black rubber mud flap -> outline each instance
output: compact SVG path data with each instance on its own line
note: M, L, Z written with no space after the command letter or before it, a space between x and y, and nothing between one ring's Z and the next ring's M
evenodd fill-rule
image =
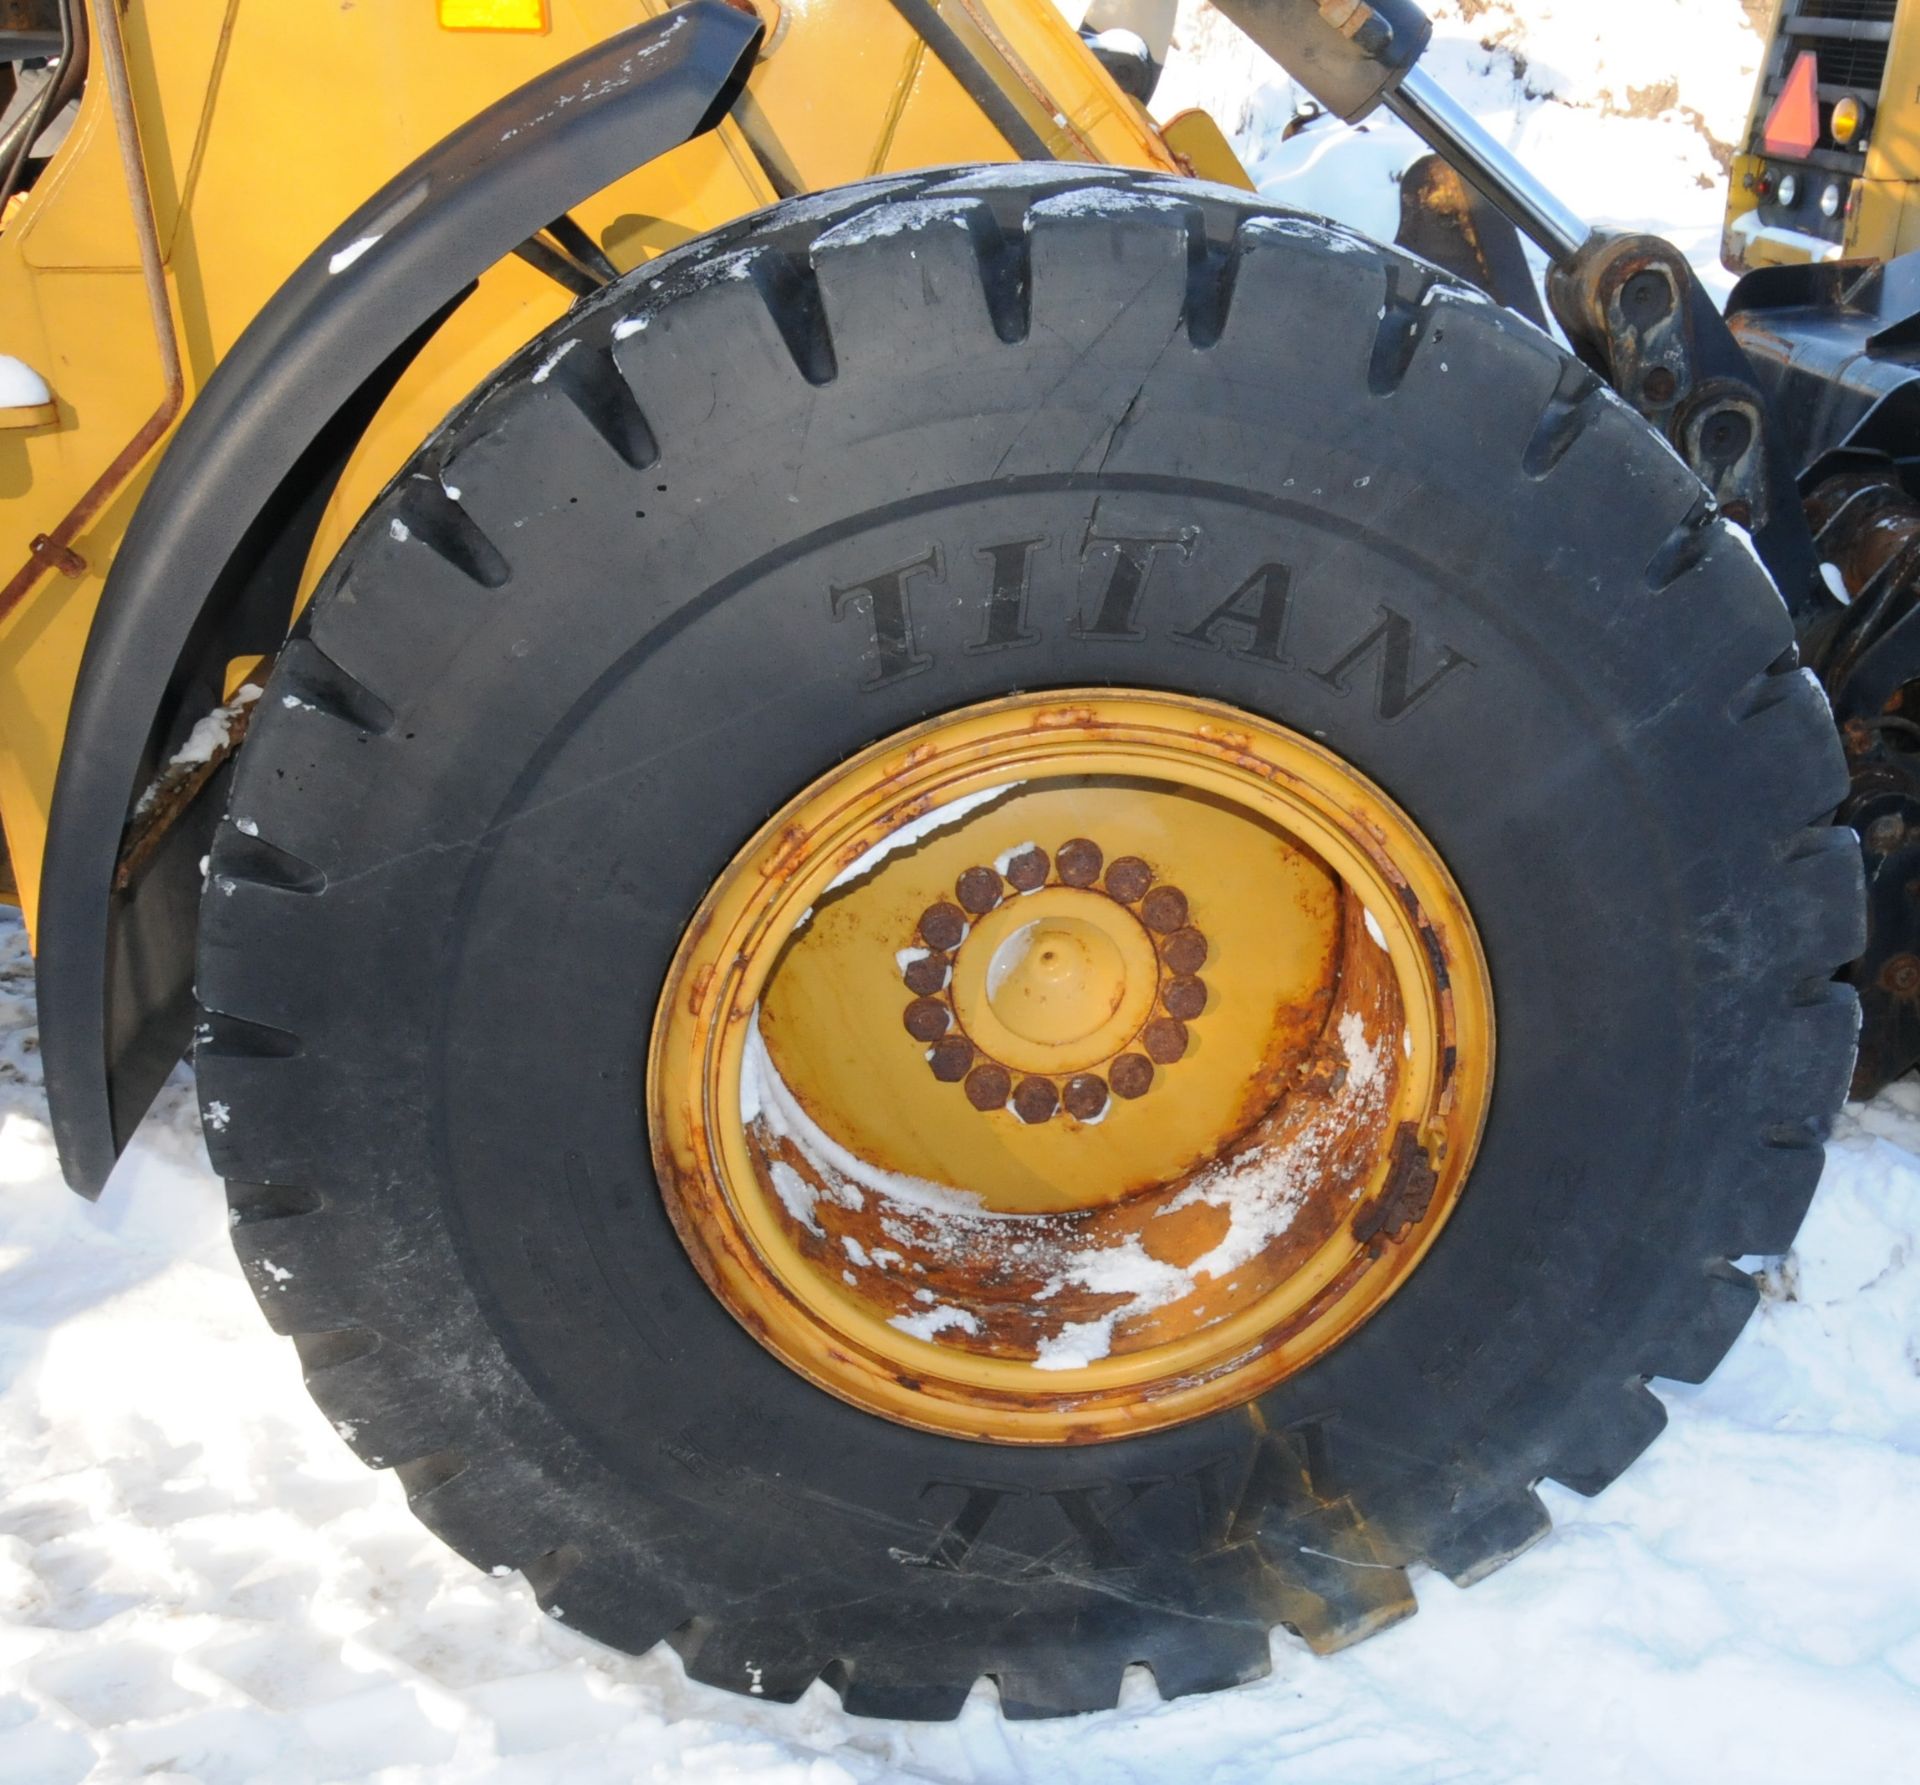
M280 664L240 762L202 916L200 1085L244 1260L271 1320L298 1341L314 1396L369 1463L396 1467L421 1518L479 1564L523 1569L555 1617L627 1649L671 1639L695 1678L784 1700L822 1678L858 1713L947 1717L984 1674L1017 1716L1106 1707L1137 1662L1170 1694L1230 1686L1266 1671L1274 1626L1330 1652L1408 1614L1416 1565L1471 1583L1543 1534L1542 1479L1598 1493L1661 1429L1652 1376L1704 1377L1742 1329L1755 1290L1729 1260L1787 1247L1812 1192L1855 1042L1853 996L1830 977L1860 946L1859 859L1823 822L1846 786L1839 746L1775 589L1675 456L1542 334L1425 265L1225 188L1097 170L1023 167L888 180L786 204L673 253L579 308L446 425L354 533ZM666 1220L639 1115L651 1014L680 932L708 885L763 818L829 766L902 726L1011 690L1099 684L1193 691L1322 738L1394 794L1452 865L1490 954L1501 1042L1493 1110L1479 1162L1453 1220L1405 1289L1345 1344L1250 1405L1145 1437L1070 1449L996 1447L904 1429L824 1396L765 1352L704 1289Z

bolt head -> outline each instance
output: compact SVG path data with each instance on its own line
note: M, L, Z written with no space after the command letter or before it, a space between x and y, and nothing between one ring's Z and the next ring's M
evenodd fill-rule
M1641 329L1655 326L1672 314L1674 307L1674 293L1669 277L1662 271L1649 268L1634 275L1622 289L1620 302L1623 315L1631 326Z
M1656 406L1661 406L1672 403L1679 392L1679 382L1677 376L1671 369L1664 366L1655 366L1647 372L1642 382L1642 392L1647 402Z
M1901 847L1905 840L1907 827L1905 821L1897 815L1888 814L1876 819L1868 826L1864 841L1873 852L1882 856L1891 854Z

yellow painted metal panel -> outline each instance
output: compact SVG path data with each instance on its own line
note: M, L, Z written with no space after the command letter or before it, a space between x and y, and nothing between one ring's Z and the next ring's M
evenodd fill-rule
M211 90L241 0L168 0L158 13L146 4L131 5L125 17L130 79L140 116L155 218L163 247L172 243L190 187ZM138 267L138 248L102 80L94 80L85 95L76 135L39 183L18 228L28 263L36 267Z
M267 299L322 238L409 161L537 73L666 8L663 0L549 0L546 32L441 29L441 8L424 0L127 0L123 30L187 373L189 402ZM790 0L734 119L585 203L577 215L623 270L793 190L818 190L881 171L1010 158L1013 150L890 0ZM0 430L0 580L24 563L31 538L54 527L154 410L162 387L139 279L131 216L104 82L92 83L67 141L0 237L0 346L46 375L57 399L57 425ZM137 503L149 460L78 540L86 574L44 577L0 628L0 806L31 923L58 747L103 574ZM1142 112L1095 63L1049 0L936 0L941 19L978 58L983 73L1058 156L1178 171L1180 163ZM303 596L373 496L450 410L565 306L565 294L517 261L492 271L382 407L335 493L309 561Z
M1920 182L1920 12L1911 0L1907 0L1896 17L1880 105L1870 123L1869 145L1866 160L1866 178L1872 181ZM1920 204L1920 194L1908 193L1905 200L1908 205Z

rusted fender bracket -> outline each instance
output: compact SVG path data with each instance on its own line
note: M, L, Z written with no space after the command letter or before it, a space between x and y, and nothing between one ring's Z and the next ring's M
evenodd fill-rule
M1490 297L1545 330L1548 322L1517 228L1503 212L1464 178L1444 157L1435 151L1408 166L1401 183L1401 220L1395 243L1472 283Z
M186 1041L191 1014L192 928L135 908L147 897L179 909L181 888L152 873L127 895L111 890L123 829L196 640L213 623L249 537L329 423L485 270L597 190L719 123L741 91L763 26L719 0L694 0L557 67L490 108L402 172L323 242L264 307L196 399L158 466L107 578L72 707L51 816L41 897L37 968L46 1082L63 1173L75 1191L97 1197L119 1153Z

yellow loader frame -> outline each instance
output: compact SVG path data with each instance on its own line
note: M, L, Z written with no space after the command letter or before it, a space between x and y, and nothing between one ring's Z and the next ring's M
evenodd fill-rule
M0 348L43 375L53 399L44 409L0 410L0 574L14 598L0 625L0 803L15 898L35 929L47 828L66 723L102 584L164 442L141 434L170 405L183 414L262 306L340 220L417 156L526 81L666 8L661 0L296 0L128 0L123 14L105 0L88 0L94 68L69 138L0 233ZM1011 113L1053 157L1244 178L1212 123L1196 113L1163 134L1087 52L1050 0L817 0L786 12L761 0L764 33L744 95L720 126L607 187L574 214L620 271L783 196L933 165L1018 158L1003 125ZM490 270L398 381L355 446L308 551L298 598L304 597L360 513L444 415L571 302L570 293L524 260L509 257ZM68 546L36 550L104 478L103 501ZM141 271L147 212L163 274L164 314L156 320ZM117 119L110 65L122 56L130 107ZM998 126L955 69L989 81ZM180 389L168 392L168 348L178 353Z
M213 780L245 726L243 715L186 769L179 747L261 668L358 517L449 413L576 300L676 247L785 198L935 166L1002 161L1103 163L1249 184L1214 122L1196 111L1160 130L1044 0L739 0L96 0L56 0L64 30L88 35L88 79L71 135L0 223L0 348L46 382L48 400L0 413L0 797L5 895L22 907L36 955L47 1087L64 1170L74 1188L93 1195L191 1032L193 937Z

